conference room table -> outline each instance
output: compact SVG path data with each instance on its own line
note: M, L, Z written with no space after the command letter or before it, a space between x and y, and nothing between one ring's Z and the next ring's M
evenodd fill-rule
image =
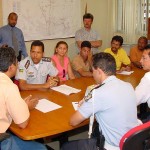
M81 90L79 93L69 95L69 96L66 95L58 92L51 89L45 90L22 91L20 92L22 97L24 98L28 96L29 95L33 95L33 97L37 97L41 99L45 98L63 107L46 113L43 113L36 109L32 110L30 116L30 120L28 125L25 129L21 129L16 125L13 122L10 127L10 130L19 137L24 140L32 140L49 136L53 136L68 131L87 125L89 123L88 119L79 125L75 127L73 127L69 124L69 120L71 116L75 111L72 105L72 102L77 102L81 100L84 96L86 88L90 85L95 84L94 78L83 77L70 80L66 81L62 83ZM136 68L133 69L134 72L130 75L124 75L116 74L117 78L130 83L132 84L134 88L137 86L143 76L144 76L145 72L144 70Z

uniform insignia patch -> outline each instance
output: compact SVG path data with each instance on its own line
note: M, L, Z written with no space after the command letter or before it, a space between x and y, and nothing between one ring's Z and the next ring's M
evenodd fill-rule
M42 61L48 62L51 62L51 58L49 57L44 57L43 56Z
M28 59L25 65L25 67L27 70L30 64L30 61Z
M33 72L28 72L29 75L30 73L30 75L35 73Z
M19 72L23 72L25 70L23 69L19 69Z

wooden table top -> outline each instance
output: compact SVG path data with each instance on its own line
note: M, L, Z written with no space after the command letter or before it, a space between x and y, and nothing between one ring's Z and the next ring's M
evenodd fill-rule
M72 102L76 101L80 101L84 96L85 92L87 86L94 84L95 82L93 78L89 78L83 77L82 78L78 78L73 80L69 80L65 82L64 83L75 88L81 89L81 92L80 92L76 94L72 94L68 96L52 90L51 89L47 90L29 91L21 91L21 95L23 98L31 94L34 97L39 97L40 99L45 98L57 104L62 106L62 108L46 113L43 113L35 109L31 111L30 121L26 129L19 129L19 127L13 123L10 127L10 130L19 137L24 140L30 140L51 136L67 131L77 128L84 125L88 124L88 120L85 121L81 124L75 127L73 127L69 125L69 121L70 117L74 112L75 111L72 105ZM134 73L128 76L126 75L117 75L118 78L127 82L129 82L133 85L134 89L138 84L143 76L145 72L145 71L138 69L134 69Z
M146 72L147 71L141 70L143 69L133 68L133 72L134 71L131 75L123 75L117 74L117 78L118 78L126 82L127 82L131 83L134 88L138 85L141 79L144 75Z

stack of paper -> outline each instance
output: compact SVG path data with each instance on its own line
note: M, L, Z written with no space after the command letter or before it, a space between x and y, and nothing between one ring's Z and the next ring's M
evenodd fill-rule
M123 71L119 73L116 74L128 75L132 74L134 71Z
M39 101L35 108L44 113L58 109L62 107L62 106L56 104L46 99L43 99L39 100Z
M81 91L82 90L78 89L68 86L64 84L65 85L61 85L56 87L50 88L52 89L59 92L64 94L69 95L72 93L77 93Z
M73 107L76 111L78 108L78 104L80 103L76 102L72 102Z

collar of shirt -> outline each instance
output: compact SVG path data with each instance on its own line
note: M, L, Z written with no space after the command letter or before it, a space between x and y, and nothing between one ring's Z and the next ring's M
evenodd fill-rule
M87 65L89 62L88 58L85 63L81 55L79 53L79 56L85 65Z
M91 32L92 30L92 28L89 29L91 30L86 30L86 28L84 26L83 29L85 32Z
M122 49L122 47L120 47L117 52L118 53L114 53L111 49L110 47L110 53L114 56L118 56L119 54Z
M30 56L29 59L31 66L34 66L35 65L32 60ZM38 64L43 64L42 58Z
M2 78L7 81L13 83L13 81L5 74L6 73L0 72L0 77L2 81Z
M112 75L108 77L102 82L102 84L106 84L111 81L117 78L116 77L115 75Z
M150 80L150 71L146 73L145 72L145 77L149 79L147 80Z
M17 27L11 27L8 23L7 28L10 30L12 30L12 28L15 29Z

